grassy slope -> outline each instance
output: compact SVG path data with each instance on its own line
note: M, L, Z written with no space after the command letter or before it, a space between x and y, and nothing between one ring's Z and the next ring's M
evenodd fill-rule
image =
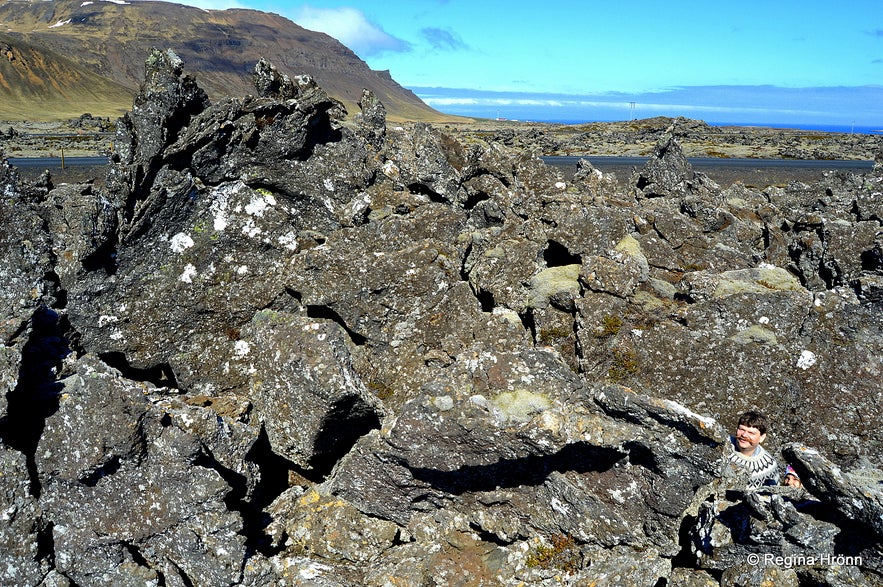
M19 41L14 41L0 32L0 118L7 120L50 120L76 117L86 112L99 116L118 116L130 106L133 94L131 90L84 69L72 61L52 52L39 49Z

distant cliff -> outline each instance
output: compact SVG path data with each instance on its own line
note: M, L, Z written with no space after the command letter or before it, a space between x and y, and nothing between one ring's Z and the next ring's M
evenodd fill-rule
M0 119L43 118L70 118L86 112L103 116L119 114L129 108L144 74L144 55L153 47L172 48L186 63L212 98L243 95L251 90L251 68L262 56L290 75L309 74L352 112L363 88L368 88L383 101L392 120L441 120L449 118L425 105L417 96L394 81L387 72L374 71L342 44L325 34L310 31L277 14L238 9L211 11L165 2L86 2L70 0L32 2L9 0L0 2Z

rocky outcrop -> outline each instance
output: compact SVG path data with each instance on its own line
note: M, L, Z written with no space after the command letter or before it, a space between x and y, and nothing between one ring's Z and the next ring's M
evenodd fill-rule
M755 190L738 184L724 189L691 169L676 139L667 135L626 192L585 162L571 178L527 153L484 142L466 147L434 127L386 128L384 106L368 91L354 120L309 77L285 77L264 60L255 69L256 96L210 102L173 53L156 51L135 106L118 124L116 153L104 184L24 185L11 167L3 167L0 213L6 228L0 262L6 282L0 414L1 581L18 585L623 585L876 584L882 579L879 514L880 420L875 408L883 364L880 174L831 176L821 183ZM751 406L766 410L773 421L767 447L797 468L815 502L808 508L785 490L746 494L721 477L721 458L737 413ZM811 552L850 560L836 568L817 561L777 565L776 558ZM772 562L751 566L753 554L772 555Z
M460 127L463 138L478 138L521 150L539 150L545 155L582 156L652 156L667 136L674 136L688 157L820 160L873 160L883 146L883 135L780 128L733 126L710 126L703 121L684 118L655 117L621 122L600 122L572 125L502 121L480 121Z

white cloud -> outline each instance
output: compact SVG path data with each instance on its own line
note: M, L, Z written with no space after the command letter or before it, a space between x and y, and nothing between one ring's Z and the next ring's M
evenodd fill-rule
M869 104L879 103L879 96L883 95L883 88L811 88L739 87L731 86L674 88L670 90L632 94L612 93L588 95L570 95L419 87L409 86L425 103L442 111L469 116L487 116L495 111L511 112L513 116L526 117L533 119L594 119L611 118L626 113L630 116L681 115L716 121L761 123L812 122L821 121L827 124L840 123L839 119L830 112L846 98L852 97L856 103L854 108L839 107L857 119L870 117ZM632 102L637 106L637 113L629 107ZM867 95L861 100L855 98L857 94Z
M299 25L310 30L322 32L335 38L358 54L363 57L374 55L389 51L394 52L405 52L411 49L410 44L387 33L379 26L369 21L363 13L355 8L345 7L330 9L319 8L304 6L294 14L294 21Z

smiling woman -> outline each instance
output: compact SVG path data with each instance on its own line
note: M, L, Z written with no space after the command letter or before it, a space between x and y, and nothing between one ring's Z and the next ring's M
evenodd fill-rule
M767 419L764 414L754 411L747 411L740 416L737 429L732 441L732 451L727 454L728 462L736 473L747 474L747 487L752 488L758 488L765 485L778 485L779 473L779 467L777 461L760 445L766 439L767 425Z

